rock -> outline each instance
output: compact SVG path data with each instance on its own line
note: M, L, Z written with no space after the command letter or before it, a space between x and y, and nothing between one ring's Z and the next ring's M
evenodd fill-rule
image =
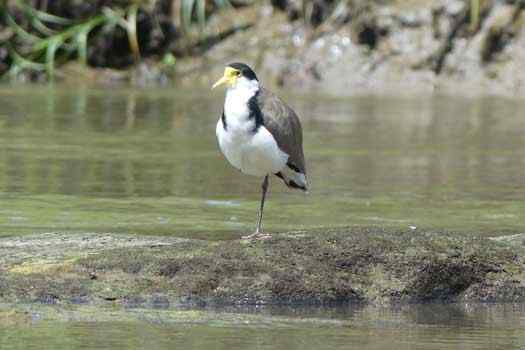
M0 258L4 270L0 274L0 302L71 304L81 303L105 305L109 302L135 307L148 306L159 308L183 304L197 305L220 304L238 305L283 304L371 304L376 305L405 303L473 301L508 302L525 302L525 247L522 235L488 239L442 232L402 231L384 231L377 229L340 230L278 234L266 241L247 242L243 241L211 242L152 237L116 235L46 235L29 237L0 239L0 247L9 247L10 254ZM19 263L21 256L26 260L22 268ZM33 251L32 257L27 257L27 250Z

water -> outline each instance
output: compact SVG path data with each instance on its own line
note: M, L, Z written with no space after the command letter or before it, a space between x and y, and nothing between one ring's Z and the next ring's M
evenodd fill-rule
M253 230L259 197L261 179L240 174L227 163L218 151L215 138L215 127L224 92L113 88L101 89L59 87L53 88L2 87L0 93L0 196L0 235L55 231L78 232L119 232L149 234L166 234L214 239L232 238ZM525 164L525 119L522 114L525 101L491 98L469 99L449 97L398 98L388 97L360 97L341 99L318 96L288 96L288 100L301 116L305 133L305 149L312 190L310 196L290 191L276 178L272 179L265 220L266 228L274 232L351 225L450 230L494 235L524 230Z
M525 309L523 305L415 305L391 309L371 308L338 310L332 313L325 309L311 311L288 309L260 311L254 315L226 312L216 312L204 320L195 320L191 322L169 321L163 318L161 310L147 321L134 319L119 322L74 320L53 322L42 320L31 320L13 325L0 323L0 344L4 350L19 349L176 349L313 349L358 349L362 350L397 349L461 349L465 350L484 349L523 349L525 345Z
M215 142L215 127L223 96L221 92L112 88L60 87L52 88L2 87L0 97L0 235L18 235L53 231L76 232L122 232L134 234L160 234L209 239L230 239L253 230L261 180L237 173L221 156ZM322 96L287 96L302 119L305 133L305 149L312 190L308 196L287 190L276 178L272 180L264 227L273 232L344 226L376 226L399 229L442 229L465 233L496 235L525 231L525 190L525 101L490 98L469 99L449 97L359 97L339 99ZM184 317L175 322L160 311L138 311L96 310L97 320L80 316L50 317L29 311L21 319L0 311L0 344L2 349L171 349L175 348L216 349L513 349L525 348L525 312L522 305L419 305L395 309L299 310L294 309L207 311L199 319Z

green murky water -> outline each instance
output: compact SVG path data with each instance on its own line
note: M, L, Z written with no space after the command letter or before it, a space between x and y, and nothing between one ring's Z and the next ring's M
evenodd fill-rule
M224 240L252 231L258 202L260 180L239 174L224 161L216 146L215 126L223 94L197 91L66 88L30 88L4 87L0 91L0 236L56 231L75 232L123 232L135 234L162 234ZM361 97L342 99L314 96L289 96L289 100L302 117L305 133L305 147L312 189L308 196L289 191L278 181L273 180L265 218L266 230L279 231L354 225L446 230L494 235L525 230L525 117L525 101L492 98L470 99L443 97L409 98ZM391 310L371 309L339 310L320 309L294 310L204 311L196 316L173 317L174 310L96 310L94 319L62 310L49 319L49 310L14 314L0 310L0 348L5 349L172 349L176 348L213 349L515 349L525 347L525 311L522 305L422 305Z
M242 175L226 163L216 147L215 125L223 96L222 92L149 89L30 88L2 87L0 94L0 235L55 231L114 232L165 234L216 239L230 238L253 230L259 196L260 179ZM414 98L362 97L339 99L315 96L294 96L287 99L301 115L305 132L305 148L312 190L309 195L289 191L276 177L273 181L265 218L266 230L276 231L355 225L407 228L410 224L422 229L444 229L465 232L496 234L525 230L525 192L525 101L492 98L474 99L438 97Z
M19 317L18 322L3 323L0 313L0 344L2 349L115 349L287 349L309 350L326 349L412 349L439 350L462 349L466 350L485 349L523 349L525 345L525 310L523 305L420 305L402 307L395 309L358 308L333 311L324 309L307 311L294 309L252 311L248 314L210 311L206 313L193 312L185 316L195 318L188 322L164 310L144 313L140 310L130 310L119 316L126 321L115 321L110 318L119 311L100 312L97 317L108 319L104 321L85 320L71 312L60 321L49 322L41 311L30 311Z

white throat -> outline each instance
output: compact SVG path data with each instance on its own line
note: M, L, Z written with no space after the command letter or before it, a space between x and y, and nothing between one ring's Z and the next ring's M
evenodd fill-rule
M228 87L225 100L224 111L226 118L230 120L235 119L240 120L248 118L249 114L248 101L256 94L259 89L259 82L256 80L249 80L244 77L240 77L234 86Z

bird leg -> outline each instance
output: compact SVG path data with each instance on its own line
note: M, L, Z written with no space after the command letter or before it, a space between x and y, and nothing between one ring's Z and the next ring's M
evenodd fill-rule
M264 206L266 194L267 193L269 180L268 179L268 175L266 175L263 181L262 186L262 196L259 210L258 217L257 225L255 233L257 234L262 233L262 228L261 228L263 213Z
M258 213L258 217L256 229L254 233L250 235L242 237L244 239L264 239L272 237L270 235L262 234L262 221L264 205L269 183L269 177L267 174L264 178L262 185L262 194L259 211Z

